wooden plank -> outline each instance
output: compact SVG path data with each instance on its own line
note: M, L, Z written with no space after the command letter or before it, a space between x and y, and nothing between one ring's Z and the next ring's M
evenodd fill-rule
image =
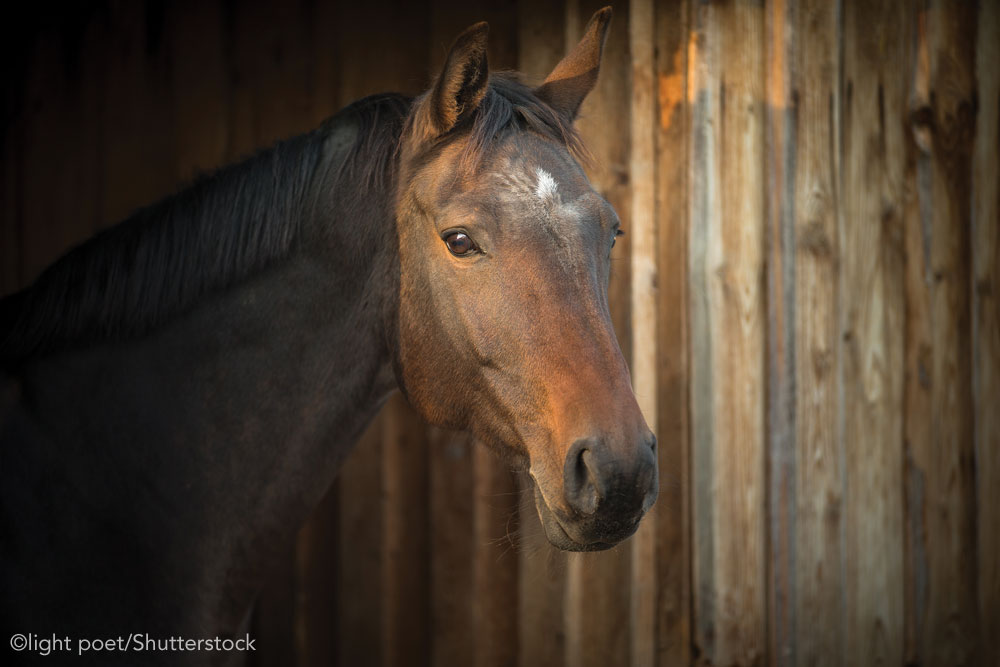
M767 73L767 140L768 152L767 213L767 280L768 486L768 591L769 613L768 653L773 664L794 664L796 657L796 542L797 498L796 475L796 383L797 335L796 280L795 232L796 214L797 101L792 92L799 83L794 77L800 47L796 20L799 15L797 4L778 0L768 4L766 11Z
M626 664L629 659L629 633L631 544L627 543L611 551L570 555L568 561L566 601L566 664L572 666ZM630 95L629 18L627 5L617 5L604 51L598 83L582 105L576 124L584 141L594 158L594 166L587 171L592 186L614 206L627 231L631 224L631 193L628 178L629 156L629 107ZM615 332L626 361L631 361L631 287L630 252L632 235L627 233L616 246L612 256L609 302ZM589 1L568 4L565 22L567 47L577 44L588 19L607 2Z
M1000 415L995 407L1000 404L1000 258L1000 111L1000 70L995 66L1000 60L1000 4L982 3L979 10L976 61L976 71L979 107L977 116L973 169L972 250L973 254L972 305L972 353L977 497L979 602L981 648L979 655L981 664L1000 664Z
M381 454L385 421L378 417L369 427L342 468L338 479L340 516L339 521L340 534L338 563L340 567L337 589L340 595L338 613L339 665L381 664L383 652L381 625L383 605L382 574L383 547L382 542L380 495L382 491L382 475Z
M550 546L540 523L535 505L532 482L526 473L518 476L521 493L518 521L518 629L519 643L518 664L524 667L535 665L561 665L564 661L565 636L564 625L564 600L567 564L567 555ZM565 36L565 2L527 3L518 3L518 69L536 83L544 79L564 55L567 46Z
M431 570L430 574L431 616L431 664L438 666L475 664L476 642L474 615L475 577L473 538L475 525L473 496L475 492L473 464L475 442L470 435L433 429L430 448Z
M655 6L656 82L656 170L655 215L657 255L656 338L657 411L655 419L658 448L660 490L654 516L645 520L654 522L656 539L655 581L656 585L655 665L670 666L691 665L691 571L688 394L688 357L687 240L688 218L688 135L690 128L690 107L688 97L688 56L694 44L689 35L689 6L686 2Z
M525 472L519 475L520 503L518 518L518 594L519 642L518 665L525 667L536 665L564 665L566 648L565 611L567 588L567 554L556 549L548 542L538 517L530 479Z
M312 129L310 72L312 24L310 16L299 3L274 3L257 0L227 8L231 31L231 80L232 97L229 146L233 158L240 157L283 139Z
M426 426L408 405L401 394L395 394L383 411L382 462L382 589L384 598L381 629L384 665L423 664L428 656L431 629L427 603L429 592L429 543L428 488L429 474Z
M692 367L692 446L694 450L695 594L695 651L713 665L762 663L766 646L764 495L764 231L764 77L763 8L755 3L739 2L723 6L698 6L693 17L698 54L693 70L692 197L691 201Z
M100 141L101 179L99 184L87 188L100 196L100 224L108 227L119 222L139 207L150 204L172 192L175 186L173 126L169 112L173 107L169 76L170 50L165 34L163 12L153 4L126 3L111 11L106 44L107 54L104 76Z
M844 494L845 658L846 664L901 664L903 641L903 516L901 507L903 350L902 196L904 141L901 123L892 122L905 114L907 14L901 4L889 7L851 3L844 8L842 119L843 127L843 191L840 224L840 360L844 471L846 478Z
M103 65L100 51L91 51L88 56L80 52L85 42L84 31L87 25L70 26L64 36L53 30L40 31L29 60L24 106L28 111L24 117L20 171L21 211L20 235L21 251L20 281L24 284L32 283L44 269L72 246L86 239L96 227L100 214L99 184L103 176L97 139L104 121L98 109L103 86L97 75ZM63 57L64 48L73 55L67 59ZM74 67L67 68L67 60L74 62Z
M215 169L226 163L229 150L230 82L227 58L227 35L223 8L220 2L188 3L171 4L167 10L167 35L171 52L170 85L172 92L172 117L175 152L174 178L179 181L188 181L199 173Z
M839 665L844 663L843 590L841 550L843 473L838 413L838 268L840 261L838 201L839 81L839 38L837 6L819 0L803 2L797 8L793 26L793 78L795 127L789 165L794 190L791 207L794 241L790 243L792 312L787 315L794 323L794 340L790 341L795 392L794 413L794 588L794 634L790 662L787 653L774 655L778 662L817 665Z
M296 664L302 667L320 667L336 665L342 640L339 634L338 604L341 594L339 589L340 547L338 526L340 494L339 486L335 483L325 495L299 534L295 550L295 564L294 631Z
M654 55L654 8L651 0L632 0L629 4L629 52L631 57L630 142L629 170L631 189L631 233L639 242L631 246L631 309L632 357L631 370L633 389L650 430L657 432L657 269L658 246L655 213L656 204L655 123L656 109ZM629 628L630 659L632 665L653 665L656 640L656 511L654 507L630 541L631 554Z
M975 70L975 12L973 7L934 3L920 19L918 36L917 103L911 116L920 150L917 191L922 215L924 285L922 299L929 322L915 360L922 365L909 374L912 382L927 384L927 415L908 415L926 428L922 438L910 428L913 465L922 482L924 507L908 507L919 528L914 534L923 538L924 569L916 569L917 576L926 576L926 594L916 601L916 658L920 663L956 665L979 664L976 653L979 628L976 567L976 484L974 462L970 298L972 154L976 111Z
M480 0L476 2L457 3L444 0L433 0L430 4L430 17L432 32L430 57L431 73L436 76L454 39L465 29L481 20L489 23L488 52L489 67L493 71L515 68L518 63L518 20L517 5L514 0Z
M21 166L23 158L23 110L11 111L17 114L8 124L4 131L3 140L0 144L3 153L0 168L0 227L0 296L5 296L14 292L22 287L22 253L21 249L22 223L22 192L23 188ZM20 85L20 81L9 81L5 84L5 95L16 100L21 94L10 89L15 85Z
M518 620L516 616L518 605L518 559L514 550L513 536L517 530L518 495L515 477L499 457L480 443L476 443L473 455L474 485L474 520L473 547L474 569L473 615L475 643L474 666L479 667L502 667L515 665L518 657Z
M926 128L914 126L908 135L906 180L914 192L905 202L906 297L904 416L904 443L905 465L904 487L905 509L904 533L905 539L904 579L904 658L908 664L918 664L927 592L927 550L925 525L926 483L923 466L918 466L916 456L921 460L932 445L930 359L932 329L928 286L929 258L929 202L926 196L918 196L918 190L927 188L929 171L926 149L930 147ZM929 62L926 39L920 37L914 67L911 119L916 117L915 110L929 101ZM918 35L926 32L926 11L918 14Z

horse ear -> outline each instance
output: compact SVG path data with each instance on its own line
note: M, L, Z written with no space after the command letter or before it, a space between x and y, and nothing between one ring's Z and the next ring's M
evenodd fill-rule
M582 38L569 54L563 58L536 91L537 96L561 113L574 120L586 95L595 87L598 76L602 54L612 15L612 8L608 6L596 12L587 24Z
M457 37L450 50L442 70L424 103L425 131L429 138L439 137L451 130L461 120L474 112L484 98L488 88L489 72L487 56L487 39L489 28L487 22L480 22L468 28Z

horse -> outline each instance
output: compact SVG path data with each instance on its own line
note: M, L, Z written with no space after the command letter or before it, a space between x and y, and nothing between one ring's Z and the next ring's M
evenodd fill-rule
M392 392L398 389L429 424L466 431L528 473L547 540L560 550L589 551L609 548L631 535L658 495L656 442L639 409L610 319L607 293L612 247L623 230L613 207L592 188L581 165L587 155L573 124L582 102L596 83L612 10L605 8L592 16L580 41L540 85L532 87L514 73L489 72L486 23L473 25L458 36L430 89L416 98L384 93L353 102L316 129L198 179L183 191L136 213L67 253L26 289L0 300L0 384L2 619L5 632L115 638L139 630L148 638L233 638L244 625L268 564L288 544L330 484L352 446ZM103 663L220 661L221 652L144 652L121 646L89 658Z

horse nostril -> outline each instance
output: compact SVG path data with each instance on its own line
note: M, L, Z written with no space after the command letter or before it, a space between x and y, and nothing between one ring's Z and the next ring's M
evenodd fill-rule
M571 509L583 515L589 515L595 512L601 496L595 462L588 440L582 439L576 441L569 450L565 464L564 473L564 491L567 502Z

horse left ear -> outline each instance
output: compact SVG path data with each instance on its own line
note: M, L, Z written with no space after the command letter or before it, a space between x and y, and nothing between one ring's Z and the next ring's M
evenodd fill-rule
M536 91L537 96L571 120L575 118L584 99L596 84L604 46L607 37L613 9L609 6L596 12L585 27L583 37L570 53L562 59Z
M485 96L488 88L489 74L487 55L487 39L489 28L487 22L480 22L468 28L457 37L448 54L445 64L432 89L423 102L423 132L426 139L433 139L448 132L477 109Z

